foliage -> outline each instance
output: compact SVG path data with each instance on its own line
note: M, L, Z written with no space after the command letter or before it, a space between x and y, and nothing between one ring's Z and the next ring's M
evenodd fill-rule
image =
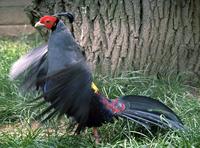
M135 72L126 72L118 77L112 78L103 76L96 74L94 78L97 85L104 94L112 98L127 94L136 94L150 96L160 100L172 108L180 117L187 128L187 131L183 132L177 131L160 131L162 130L155 131L154 136L150 134L137 125L128 121L123 121L120 119L112 124L103 125L100 129L102 143L96 146L97 147L175 147L198 147L200 144L200 106L198 88L191 87L184 84L181 76L173 77L158 78L154 76L146 76L140 71ZM1 71L0 80L0 147L71 147L95 147L95 146L92 136L91 138L92 133L91 129L89 129L77 136L73 135L71 131L67 130L67 126L68 120L64 118L59 122L54 121L41 125L34 121L34 117L38 111L32 108L32 104L28 104L26 100L30 100L34 97L31 95L23 95L17 88L17 83L10 81L8 75L11 64L13 62L28 49L37 45L38 45L37 38L27 38L25 37L21 39L1 39L0 44L0 73Z

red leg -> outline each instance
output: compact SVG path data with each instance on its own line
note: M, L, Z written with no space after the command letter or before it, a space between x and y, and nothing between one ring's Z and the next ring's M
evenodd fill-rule
M100 143L100 137L98 133L98 131L96 127L94 127L93 130L93 135L95 139L95 143L98 144Z

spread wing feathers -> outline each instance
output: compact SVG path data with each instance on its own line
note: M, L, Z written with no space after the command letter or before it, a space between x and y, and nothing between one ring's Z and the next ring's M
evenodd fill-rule
M93 93L91 89L92 77L90 72L84 61L82 61L71 65L60 71L49 75L43 78L38 81L40 83L45 83L44 92L45 93L38 98L45 98L45 101L49 102L51 104L37 117L40 118L44 116L43 121L45 121L57 115L59 117L65 114L69 117L73 117L78 123L84 125L88 117L90 103Z
M39 77L43 77L46 75L47 71L47 59L46 61L48 47L47 44L46 44L33 49L25 55L23 56L12 65L10 72L10 78L13 79L23 77L23 81L22 84L24 89L28 89L31 87L36 85L36 82Z
M162 128L166 128L168 127L174 129L184 129L184 128L183 124L176 114L168 107L159 101L151 98L150 97L140 96L133 96L129 95L131 96L124 96L120 98L120 101L124 103L126 107L125 110L117 114L120 116L131 120L132 120L148 129L152 126L150 125L155 125L160 127Z

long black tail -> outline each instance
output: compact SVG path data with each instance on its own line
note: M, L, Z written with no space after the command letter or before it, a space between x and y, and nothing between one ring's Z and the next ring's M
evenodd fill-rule
M129 95L131 96L126 96L120 97L118 101L123 104L125 105L125 109L122 111L117 113L116 115L121 117L126 118L135 122L143 126L148 129L150 129L151 126L154 125L158 126L162 128L167 128L178 129L183 130L184 128L182 121L179 118L171 109L159 101L151 98L150 97L140 96L135 96Z

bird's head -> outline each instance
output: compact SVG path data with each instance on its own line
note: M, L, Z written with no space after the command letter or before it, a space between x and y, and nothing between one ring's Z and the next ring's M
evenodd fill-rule
M52 29L56 24L58 20L58 18L54 16L51 16L48 15L41 17L39 21L35 24L35 27L43 26L47 28L48 29Z
M59 19L57 18L63 16L68 18L70 23L73 23L74 19L74 15L72 13L66 12L62 12L60 13L54 14L53 16L47 15L44 16L40 18L40 19L35 25L35 27L43 26L47 28L48 29L53 29L56 25Z

